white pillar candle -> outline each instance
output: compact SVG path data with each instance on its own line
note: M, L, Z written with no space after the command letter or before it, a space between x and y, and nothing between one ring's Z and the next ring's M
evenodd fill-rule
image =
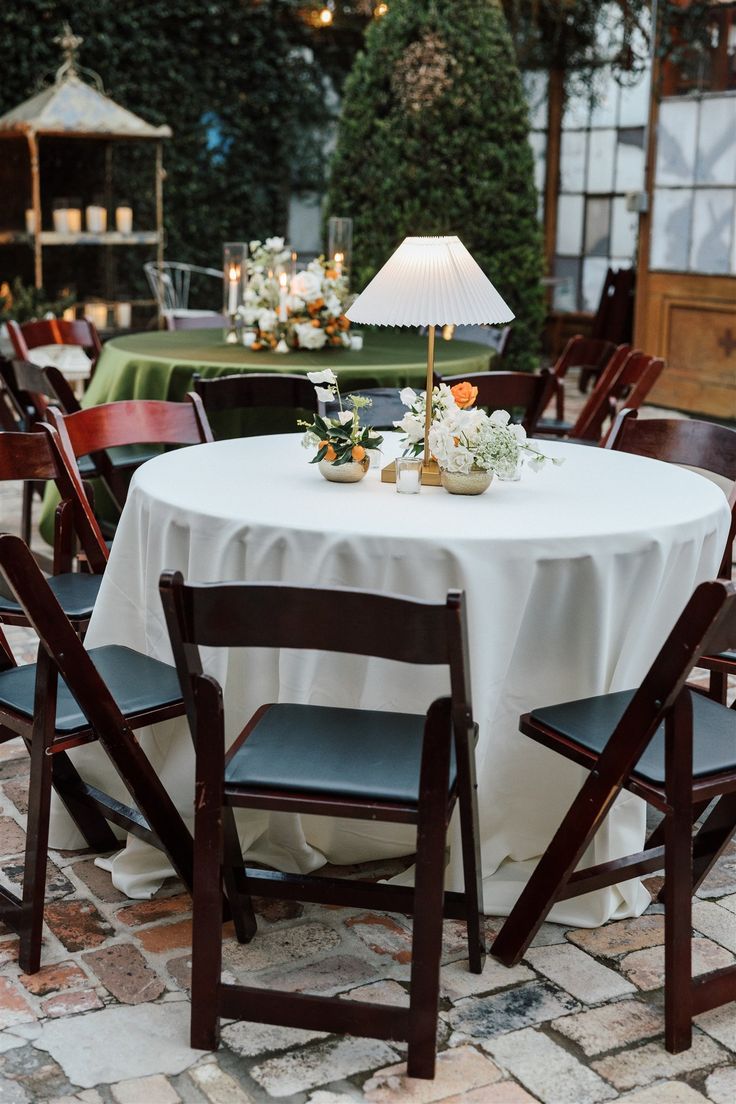
M128 329L131 325L132 308L130 302L118 302L115 307L115 314L116 326L121 329Z
M58 208L53 210L53 223L54 231L61 234L66 233L69 231L68 215L69 213L67 208Z
M81 233L82 227L82 213L81 208L69 208L67 211L67 232L76 234Z
M238 306L238 287L241 273L239 266L232 264L228 271L228 312L231 316L236 313Z
M105 207L95 204L91 204L86 207L85 211L86 229L92 233L102 233L106 232L107 226L107 211Z
M35 212L33 208L27 208L25 211L25 221L26 233L31 234L35 234L36 230L35 225Z
M76 317L76 307L67 307L63 312L63 320L68 322L75 321Z
M98 330L107 328L108 310L107 303L93 302L85 304L84 314L85 318L92 322Z
M341 252L336 252L334 256L334 268L338 277L342 276L343 267L344 259L344 254Z
M419 492L420 488L420 472L417 470L403 470L399 469L397 477L396 488L398 493L407 494L414 494Z
M363 334L359 333L349 335L350 345L351 351L362 351L364 343Z
M119 233L128 234L132 233L133 219L133 211L131 206L122 205L117 207L115 213L116 229Z
M280 274L279 281L279 321L283 323L287 321L287 311L288 277L285 272Z

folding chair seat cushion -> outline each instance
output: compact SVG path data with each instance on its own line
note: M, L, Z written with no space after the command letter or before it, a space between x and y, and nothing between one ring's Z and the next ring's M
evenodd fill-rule
M565 703L532 711L531 717L533 721L552 729L581 747L600 753L604 748L636 691L625 691L598 697ZM693 693L693 775L696 779L736 769L736 715L734 711L698 693ZM664 725L659 726L633 772L637 777L654 785L663 786L665 782L665 748Z
M330 796L335 795L348 799L417 804L419 799L419 781L425 716L305 705L281 704L268 706L244 742L235 744L228 757L225 774L226 786ZM450 785L454 786L457 775L453 745L450 770Z
M175 703L181 700L180 684L174 667L122 646L111 645L90 649L88 654L123 715L130 716ZM36 664L29 664L0 672L0 706L32 719L36 677ZM67 734L86 728L89 723L65 683L59 678L57 697L56 731Z
M73 620L79 620L91 617L103 576L99 574L79 573L64 573L48 578L47 582L67 617ZM0 595L0 617L4 614L22 615L22 607L12 599Z
M106 450L113 468L122 470L136 467L161 454L161 446L142 444L138 445L115 446ZM78 459L79 471L84 478L95 475L96 469L92 456L83 456Z

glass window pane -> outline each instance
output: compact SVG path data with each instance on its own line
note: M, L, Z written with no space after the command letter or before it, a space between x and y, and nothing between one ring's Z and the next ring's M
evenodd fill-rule
M622 193L629 191L643 191L645 182L645 157L644 148L645 132L643 128L619 129L616 151L615 191Z
M624 85L621 89L618 126L623 127L644 127L648 120L650 77L648 68L640 77L636 83Z
M586 255L608 256L609 252L610 222L611 203L609 199L588 198L586 206L585 251Z
M575 311L579 309L579 301L578 292L581 262L579 258L556 257L554 266L555 278L561 281L554 286L553 297L553 309L561 311Z
M636 251L638 232L638 213L626 210L626 201L624 197L615 197L612 201L611 231L610 248L611 254L619 258L633 259Z
M657 189L654 196L652 227L650 268L657 270L687 271L688 261L693 192L689 189L677 190Z
M582 309L590 311L596 311L599 304L601 295L609 265L609 257L587 257L583 259L582 282Z
M546 165L546 156L547 138L545 133L535 132L531 132L529 138L534 158L534 176L536 188L540 192L544 192Z
M545 130L548 124L547 113L548 89L548 75L542 71L528 71L523 74L523 82L526 99L529 108L530 128L537 130Z
M562 122L563 130L583 128L588 125L590 113L590 93L582 82L576 82L574 75L568 87Z
M663 101L660 110L657 149L656 180L657 186L691 184L694 180L698 102L677 99Z
M560 186L562 192L581 192L585 190L585 165L587 137L585 132L575 131L570 131L562 133L560 160Z
M596 74L594 84L594 101L591 112L591 127L611 127L616 126L618 101L620 87L609 69L603 69Z
M692 242L690 256L690 271L705 273L726 273L730 271L732 241L732 228L734 213L734 191L730 189L711 189L696 190L693 209Z
M576 256L582 253L584 202L584 197L580 195L561 195L558 200L557 223L557 236L556 251L561 254Z
M728 185L733 186L736 177L736 97L710 97L701 103L699 135L696 174L696 181L700 183Z
M611 193L613 189L616 136L616 131L612 129L591 130L589 141L587 191L591 193Z

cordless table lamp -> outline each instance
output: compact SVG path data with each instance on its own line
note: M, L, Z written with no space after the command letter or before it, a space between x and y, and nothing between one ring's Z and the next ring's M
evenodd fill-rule
M350 321L367 325L428 327L427 393L422 484L440 485L439 466L430 458L429 435L432 416L432 399L436 326L501 324L510 322L515 316L458 237L407 237L345 314ZM395 464L382 470L382 479L387 482L395 482Z

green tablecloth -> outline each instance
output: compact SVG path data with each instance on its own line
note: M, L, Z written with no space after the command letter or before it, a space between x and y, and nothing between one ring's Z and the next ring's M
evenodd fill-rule
M285 355L255 351L224 343L222 328L213 330L146 332L112 339L105 344L92 381L83 399L83 407L128 399L153 399L184 400L195 372L207 377L244 372L271 372L304 373L330 367L338 376L343 393L363 387L422 386L426 376L426 339L411 331L381 328L364 330L364 347L362 351L332 349L315 352L297 351ZM449 376L487 370L492 350L482 345L454 340L436 343L436 368L441 373ZM40 524L41 532L47 541L53 540L53 513L57 499L50 487L45 499ZM268 422L268 432L288 431L294 427L292 416L254 412L253 421ZM105 500L104 491L97 487L97 507L102 515L114 517L114 508ZM245 426L244 433L256 432L255 424Z

